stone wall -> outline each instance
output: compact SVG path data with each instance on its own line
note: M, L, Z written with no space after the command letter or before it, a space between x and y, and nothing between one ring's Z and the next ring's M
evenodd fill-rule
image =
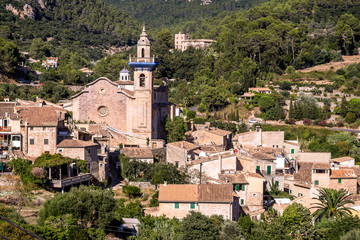
M344 189L348 191L353 194L357 194L357 179L353 178L348 178L350 179L343 178L342 180L341 178L341 183L338 182L338 179L330 179L330 183L329 185L331 188L339 190L340 189Z
M261 145L265 147L282 147L284 144L284 132L282 131L262 131L261 134L262 134L261 139L262 137L262 143Z
M128 185L133 186L139 187L142 190L151 188L150 189L156 190L156 186L152 184L149 182L129 182Z
M27 135L26 132L26 127L22 127L21 129L21 133L23 137L23 151L25 155L35 158L40 156L43 153L48 152L51 154L55 154L56 152L57 138L57 127L27 127L28 131ZM30 143L30 139L34 139L34 143L32 146ZM48 144L44 144L44 139L48 139ZM28 151L26 151L26 143L28 147Z
M187 162L187 150L182 148L179 148L175 146L169 145L167 145L166 150L166 162L171 163L175 165L176 162L178 162L178 166L181 167L185 167Z

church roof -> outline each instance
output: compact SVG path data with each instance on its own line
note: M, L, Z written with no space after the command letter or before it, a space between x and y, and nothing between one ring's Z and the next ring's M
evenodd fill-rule
M130 71L128 69L124 67L123 70L120 71L120 73L130 73Z

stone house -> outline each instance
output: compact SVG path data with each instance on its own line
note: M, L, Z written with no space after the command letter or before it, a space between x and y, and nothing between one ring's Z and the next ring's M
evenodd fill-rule
M91 174L101 181L107 179L108 171L107 161L99 161L98 155L98 151L101 149L100 145L92 142L86 141L76 140L70 139L66 139L57 144L56 154L57 152L64 156L69 158L85 160L88 163Z
M331 170L329 185L331 188L339 190L340 189L345 189L350 192L348 193L357 194L358 192L358 180L359 176L356 173L355 169L351 168L340 168L336 169L336 168Z
M154 157L151 148L125 148L120 150L120 153L123 154L133 160L135 160L150 163L150 164L154 162Z
M168 184L161 184L159 190L159 211L151 214L156 215L164 215L169 218L175 217L181 219L182 219L188 215L190 211L194 211L199 212L207 216L216 215L220 215L229 220L237 221L240 213L240 207L238 204L238 197L234 196L233 188L233 184Z
M35 158L39 156L44 153L56 154L56 146L58 142L58 132L59 128L63 128L64 126L65 115L66 111L60 109L52 106L44 105L40 107L36 106L35 107L29 106L21 106L15 107L19 115L21 120L20 125L20 132L22 136L22 151L24 155L31 158Z
M211 127L207 127L209 128L206 128L194 131L188 131L186 134L186 140L193 143L197 145L204 146L208 145L209 146L213 145L217 146L221 146L226 150L230 148L231 146L231 141L232 133L229 131Z
M56 69L58 66L58 57L46 57L46 60L43 60L42 65L43 67L47 68L51 68Z
M233 141L233 146L240 146L244 148L249 147L256 147L260 146L265 147L278 148L282 149L284 145L284 132L282 131L262 131L261 128L258 128L254 131L252 131L238 134L233 138L232 143Z
M182 34L180 31L177 35L176 33L174 38L175 40L175 49L180 50L178 51L183 51L187 50L190 46L195 48L198 49L204 49L208 47L213 43L215 42L215 40L209 39L190 39L189 35L187 34Z
M173 164L178 167L184 167L188 164L193 160L197 159L197 157L195 151L196 150L200 148L200 146L194 144L186 141L177 141L179 142L174 142L166 144L166 161Z
M332 161L333 165L335 165L343 167L351 167L355 166L355 159L351 157L341 157L339 158L331 159L331 163Z
M256 92L262 94L269 94L271 93L271 89L270 89L266 87L256 87L252 88L249 88L248 91L252 93L252 92Z

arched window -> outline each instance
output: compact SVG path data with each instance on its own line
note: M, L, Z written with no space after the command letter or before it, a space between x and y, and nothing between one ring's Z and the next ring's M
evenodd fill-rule
M145 75L144 74L140 74L140 87L145 87Z
M145 50L146 49L142 48L141 57L144 58L145 56Z

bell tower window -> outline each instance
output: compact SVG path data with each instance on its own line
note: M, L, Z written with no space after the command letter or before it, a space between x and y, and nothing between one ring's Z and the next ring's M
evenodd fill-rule
M145 87L145 75L144 74L140 74L140 87Z
M145 56L145 50L146 49L142 48L141 53L141 57L144 58Z

